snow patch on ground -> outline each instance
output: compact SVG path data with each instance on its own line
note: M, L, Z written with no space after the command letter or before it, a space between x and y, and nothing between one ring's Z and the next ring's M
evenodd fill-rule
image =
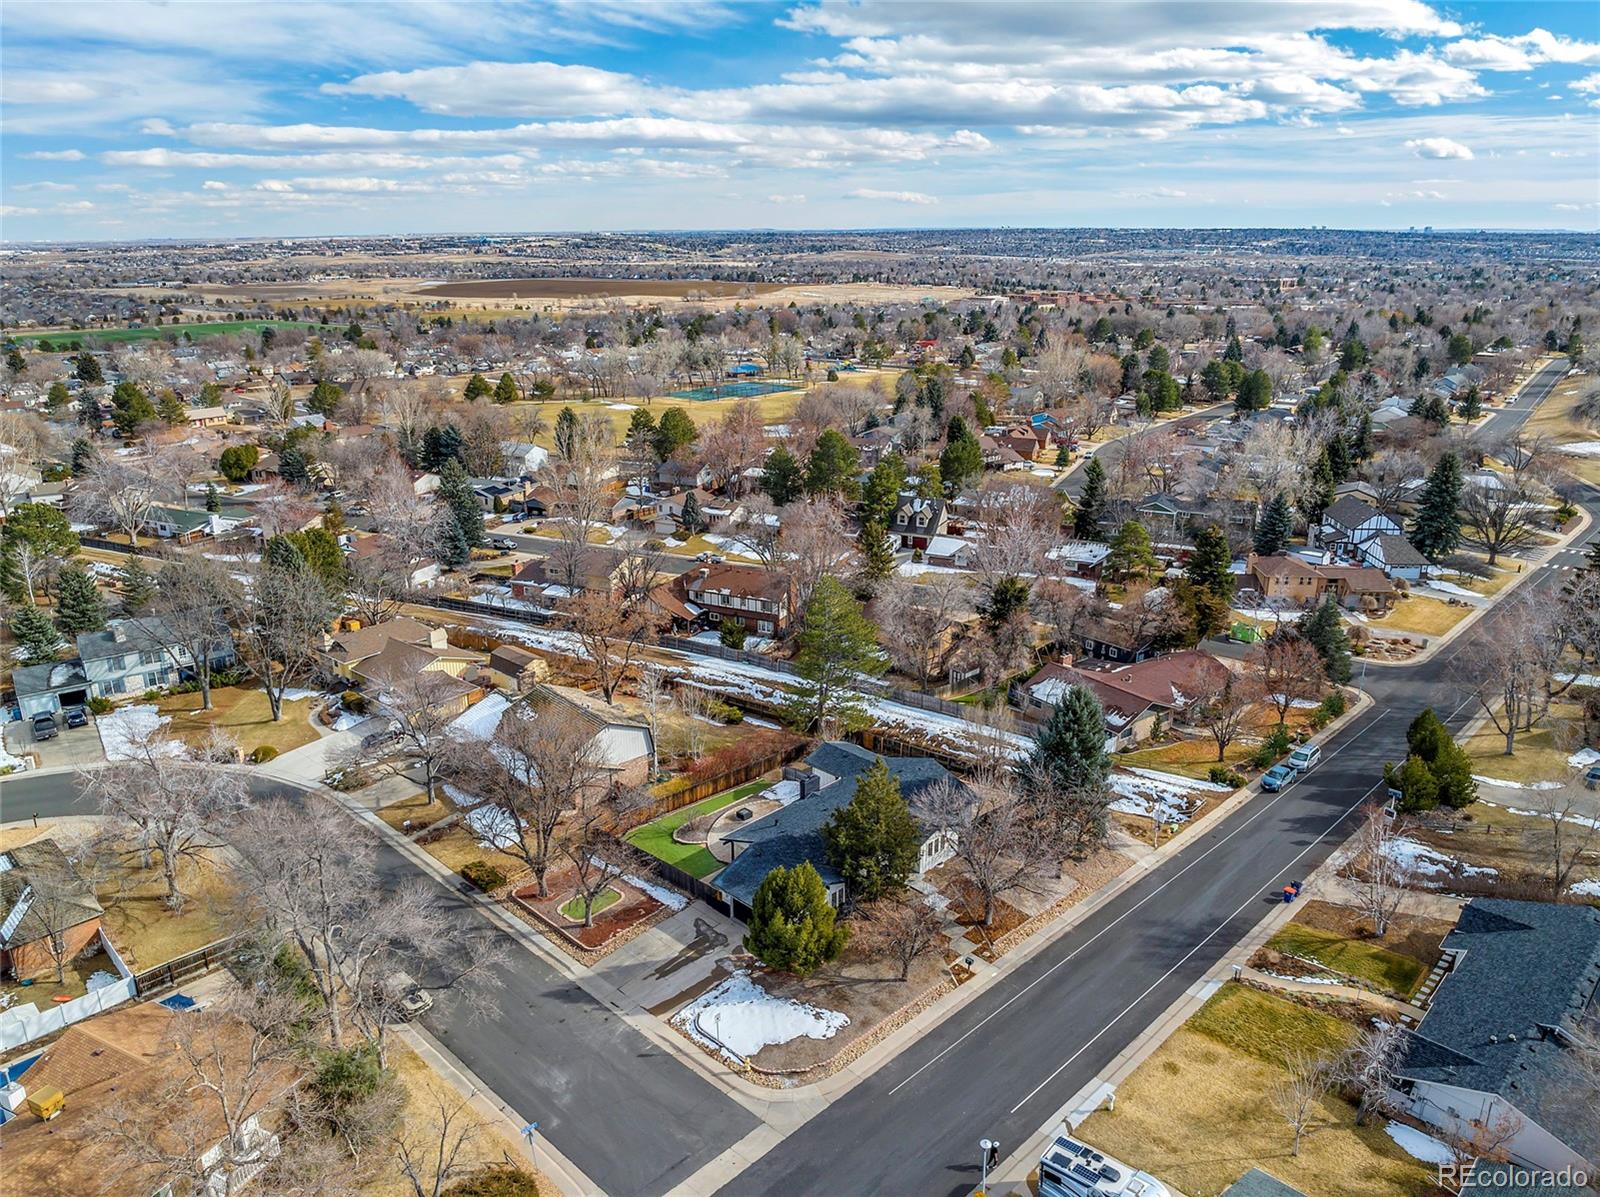
M109 986L115 986L121 978L102 970L98 970L85 979L85 990L91 993Z
M518 840L517 830L511 816L504 809L489 805L481 805L465 812L464 819L472 831L478 838L478 846L486 848L506 849L514 846ZM454 800L460 801L459 792L448 786L446 790Z
M294 701L313 698L321 696L323 692L319 690L299 688L291 688L285 690L282 696L284 701Z
M1470 599L1484 601L1484 596L1459 585L1439 580L1432 580L1418 584L1419 588L1440 592L1448 595Z
M135 704L119 707L95 720L107 759L112 761L135 759L140 747L171 720L160 713L154 704ZM182 756L186 751L181 742L167 741L163 747L163 755Z
M1261 970L1264 975L1282 981L1312 984L1331 985L1342 984L1341 979L1336 977L1315 975L1311 976L1293 976L1278 973L1267 970Z
M338 716L332 726L334 731L347 731L367 721L370 716L356 714L352 712L344 712Z
M1570 455L1583 456L1600 456L1600 441L1589 441L1585 442L1571 442L1558 446L1559 451Z
M1394 1122L1389 1122L1384 1130L1401 1150L1415 1159L1429 1164L1444 1164L1452 1162L1457 1157L1450 1147L1438 1140L1414 1128Z
M1569 766L1580 768L1596 763L1600 763L1600 750L1589 748L1584 748L1566 758Z
M1493 867L1464 865L1458 860L1417 841L1401 837L1389 841L1385 851L1391 858L1409 866L1414 873L1423 876L1452 875L1459 865L1459 875L1464 876L1490 877L1499 875Z
M622 880L674 911L680 911L686 908L688 900L677 892L631 874L622 874Z
M2 743L0 743L0 770L9 769L19 772L29 768L29 762L25 759L14 756L7 752Z
M1473 775L1473 779L1479 783L1501 788L1527 790L1545 790L1561 788L1563 783L1558 781L1539 781L1527 783L1478 775Z
M822 1040L830 1038L850 1022L847 1015L774 996L756 985L748 973L741 971L733 974L684 1008L671 1021L695 1040L729 1058L749 1058L767 1046L785 1043L800 1037Z
M1600 878L1583 880L1575 883L1569 887L1569 893L1586 896L1600 896Z

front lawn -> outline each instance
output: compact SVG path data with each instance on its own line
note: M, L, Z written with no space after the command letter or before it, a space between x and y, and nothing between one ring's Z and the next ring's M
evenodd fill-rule
M247 755L259 746L271 746L281 754L316 740L319 736L309 721L310 699L284 700L281 720L274 723L266 693L258 687L221 687L212 689L212 710L202 711L200 693L174 694L158 699L156 705L162 714L170 717L169 731L194 746L202 745L213 728L221 728L236 739L240 747Z
M1282 998L1229 983L1117 1088L1115 1111L1096 1112L1079 1127L1077 1137L1173 1185L1191 1197L1215 1197L1252 1167L1259 1167L1312 1197L1406 1197L1429 1190L1433 1177L1427 1167L1405 1155L1384 1132L1382 1118L1358 1129L1351 1105L1335 1094L1320 1102L1320 1125L1304 1139L1300 1156L1291 1155L1292 1130L1272 1108L1270 1093L1285 1078L1284 1054L1296 1048L1334 1053L1351 1041L1355 1029L1340 1020Z
M1471 606L1453 606L1442 600L1422 595L1412 594L1400 600L1389 614L1379 619L1370 620L1369 624L1372 628L1434 636L1448 632L1477 609Z
M1583 746L1581 709L1575 702L1556 702L1531 731L1519 731L1515 738L1513 755L1505 755L1505 737L1487 720L1462 744L1471 760L1473 772L1481 776L1525 783L1539 781L1565 781L1576 777L1579 771L1568 763L1568 758Z
M1282 953L1316 961L1339 973L1364 980L1402 998L1409 998L1424 976L1424 967L1420 961L1387 950L1369 941L1291 921L1268 942L1267 947Z
M99 888L98 895L105 911L103 922L107 934L132 971L141 972L227 937L230 925L227 909L235 894L225 859L221 853L209 853L201 858L183 861L178 878L186 899L183 909L174 912L166 903L166 885L160 868L140 869L136 857Z
M764 779L759 779L718 795L714 795L690 806L663 815L628 832L625 838L628 842L657 858L699 879L709 876L723 866L703 844L683 844L673 839L673 832L694 818L719 811L769 787L773 783Z
M1215 740L1208 738L1182 740L1130 753L1113 755L1113 762L1120 765L1164 771L1201 780L1207 780L1211 769L1218 765ZM1259 745L1253 741L1247 742L1241 738L1229 744L1221 764L1243 771Z

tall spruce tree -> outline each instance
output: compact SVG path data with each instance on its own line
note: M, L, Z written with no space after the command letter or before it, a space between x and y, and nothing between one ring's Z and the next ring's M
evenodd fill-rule
M1350 643L1335 599L1330 595L1317 608L1304 614L1298 622L1300 633L1318 650L1328 680L1336 685L1350 681L1352 673Z
M854 730L864 725L867 717L855 685L860 675L878 676L888 667L879 646L874 625L866 618L859 603L838 579L826 575L817 583L803 617L793 660L799 680L785 711L788 721L802 733Z
M682 532L692 535L706 531L708 527L696 492L691 489L684 497L679 521Z
M82 633L101 630L106 624L106 606L89 572L75 567L68 567L61 571L57 584L56 623L62 634L70 638Z
M1419 498L1410 533L1412 544L1432 562L1440 561L1457 547L1461 538L1459 506L1463 483L1460 459L1452 451L1442 456L1429 475Z
M870 520L862 525L858 534L857 543L862 556L861 576L868 583L880 582L895 571L895 555L894 544L883 525Z
M858 780L850 802L835 811L821 831L830 865L845 879L852 900L870 902L904 886L916 868L922 835L901 791L899 780L880 757Z
M1099 541L1103 539L1103 524L1107 508L1107 477L1104 467L1097 457L1091 457L1084 470L1084 486L1073 515L1073 534L1079 539Z
M482 546L485 541L483 513L473 492L467 474L459 459L451 457L440 473L439 501L449 509L450 521L459 533L459 537L447 537L447 545L452 554L459 553L461 546L465 546L466 552L460 559L447 562L453 565L464 564L470 557L470 549Z
M811 862L803 862L792 869L780 866L767 873L753 896L748 931L742 943L746 950L771 968L803 976L838 956L848 940L848 930L836 924L836 912L828 901L827 889Z
M118 581L122 594L121 607L126 614L139 614L156 596L156 582L137 556L130 556L120 569Z
M764 464L761 486L773 503L780 507L789 504L804 493L804 481L802 468L799 462L787 448L781 445L771 451Z
M1226 537L1216 524L1206 524L1195 533L1194 550L1185 566L1185 574L1193 584L1225 600L1232 599L1237 581L1231 569L1232 556Z
M1048 775L1061 787L1078 792L1090 792L1102 789L1108 784L1112 763L1105 749L1106 734L1104 709L1097 697L1084 686L1073 685L1068 687L1046 722L1038 731L1028 761L1027 771Z
M1255 530L1253 546L1258 555L1271 556L1282 552L1289 542L1293 529L1293 517L1286 494L1280 490L1274 497L1263 512Z
M47 614L35 604L25 603L19 607L10 624L11 630L18 643L24 660L30 664L52 661L63 646L61 638Z

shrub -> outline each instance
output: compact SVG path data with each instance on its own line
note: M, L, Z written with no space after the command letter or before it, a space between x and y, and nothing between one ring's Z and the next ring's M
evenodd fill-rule
M1259 748L1252 758L1252 763L1255 767L1264 769L1269 767L1278 759L1288 752L1290 745L1290 736L1284 727L1276 727Z
M826 375L826 381L831 382L837 382L839 379L839 375L837 369L833 368L828 368Z
M445 1190L444 1197L540 1197L536 1179L529 1173L513 1165L502 1165L482 1169Z
M345 690L341 696L341 703L348 712L361 715L367 714L367 698L359 692L354 690Z
M502 871L486 861L480 859L467 862L460 868L460 873L463 878L484 892L491 892L505 884L506 878Z
M349 792L363 788L372 782L372 777L358 766L349 766L331 771L325 778L325 784L337 792Z
M107 714L114 708L114 704L107 698L100 696L94 696L89 699L88 706L91 712L97 716Z
M271 745L260 745L250 752L248 759L252 764L259 764L268 762L279 756L279 751Z
M718 630L720 642L726 647L737 650L742 649L748 637L748 632L743 625L729 618L725 617L720 621Z
M322 996L305 961L292 945L285 943L280 946L272 957L269 970L276 987L297 997L308 1006L319 1007L323 1004Z
M806 860L791 870L781 865L771 870L757 888L743 947L769 967L802 976L840 955L848 938L848 929L835 923L836 913L828 901L827 889L812 864Z
M707 704L707 715L718 722L727 725L734 725L742 723L744 716L742 709L724 701L713 699Z
M1230 767L1222 764L1214 764L1209 769L1208 778L1213 784L1226 785L1236 789L1244 785L1246 780L1244 776Z

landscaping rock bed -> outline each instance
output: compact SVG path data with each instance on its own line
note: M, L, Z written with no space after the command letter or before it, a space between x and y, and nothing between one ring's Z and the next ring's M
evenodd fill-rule
M637 928L642 929L652 917L668 909L663 903L620 878L613 879L608 886L622 895L619 899L594 915L591 926L585 926L582 920L569 917L561 911L574 899L574 882L569 872L549 877L549 897L538 898L536 885L528 881L511 889L507 897L510 905L528 912L540 924L552 931L557 942L564 940L585 952L585 963L621 945L618 938Z

